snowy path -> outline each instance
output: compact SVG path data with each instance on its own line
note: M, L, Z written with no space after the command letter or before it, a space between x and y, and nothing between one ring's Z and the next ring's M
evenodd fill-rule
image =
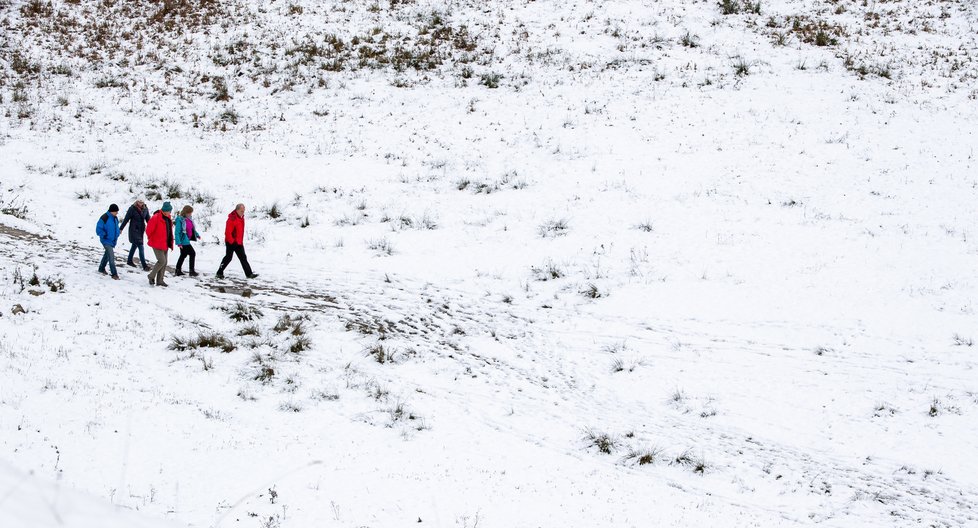
M978 488L910 461L886 456L855 456L860 448L847 443L865 432L866 416L832 415L832 402L806 400L805 390L819 388L825 377L844 377L844 384L856 387L883 385L907 377L908 359L902 356L889 359L828 351L831 361L804 347L790 345L791 335L805 329L783 327L784 341L769 341L773 329L691 321L655 321L594 313L585 305L564 305L542 309L532 305L507 304L482 294L394 277L369 277L340 272L320 275L306 284L275 281L273 276L250 282L206 279L171 288L167 295L189 296L194 304L227 304L243 300L271 313L310 313L317 331L349 333L411 352L384 375L405 386L423 386L423 393L414 404L437 431L440 422L464 416L514 441L577 460L592 456L614 470L640 478L652 471L672 486L740 507L766 510L792 524L813 522L846 525L849 518L876 518L879 525L968 526L978 521ZM4 242L0 255L8 262L87 262L96 260L98 251L0 226ZM588 427L607 431L617 444L611 457L586 446L581 438ZM757 393L740 385L766 372L777 372L780 379L764 381L772 394L787 401L759 403ZM693 461L702 457L706 474L689 479L682 463L670 468L670 461L688 450ZM627 457L629 449L659 448L654 466L638 466ZM338 360L311 353L297 367L309 371L328 369ZM124 290L143 287L140 273L126 273L124 282L110 285ZM967 382L969 373L942 377L945 389ZM793 407L799 419L786 421L778 406ZM623 357L625 370L612 373L611 361ZM753 413L737 404L741 398L758 407ZM78 271L65 270L74 283ZM683 375L700 369L700 376ZM690 390L697 377L703 382ZM240 297L249 288L250 298Z

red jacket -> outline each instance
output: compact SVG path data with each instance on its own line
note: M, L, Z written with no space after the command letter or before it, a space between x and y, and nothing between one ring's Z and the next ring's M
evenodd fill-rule
M173 248L173 240L172 219L165 217L161 211L157 211L152 216L146 226L146 232L148 244L151 248L165 251Z
M231 244L243 245L244 239L244 234L245 222L243 217L238 215L234 210L228 215L228 219L226 224L225 239L226 243Z

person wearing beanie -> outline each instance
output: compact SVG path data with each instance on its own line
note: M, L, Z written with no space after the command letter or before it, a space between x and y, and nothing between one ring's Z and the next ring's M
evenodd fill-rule
M259 276L252 271L243 246L245 221L244 219L245 209L245 204L238 204L235 209L228 216L226 227L225 239L226 245L226 255L222 261L216 276L219 280L224 278L224 271L236 254L248 279Z
M107 263L111 272L111 277L116 280L120 280L119 279L114 259L114 249L117 243L121 230L119 224L118 217L119 207L115 204L111 204L107 212L102 215L99 219L96 226L96 233L104 249L103 255L97 271L103 275L107 274L105 270Z
M194 277L199 275L195 270L195 251L191 242L201 239L192 218L193 207L189 205L185 205L177 216L174 222L175 230L175 244L180 248L180 255L176 265L175 276L183 276L182 265L185 259L189 258L189 276Z
M142 199L137 199L134 204L129 207L122 223L119 229L124 229L129 225L128 236L131 246L128 254L127 265L134 267L136 266L133 260L135 254L138 249L140 262L143 270L147 272L151 269L147 264L145 259L144 244L144 237L146 229L146 224L150 218L148 208Z
M149 272L148 278L151 286L169 286L163 281L167 263L168 251L172 250L174 244L173 223L171 216L172 206L167 200L159 211L155 212L147 223L146 232L148 244L153 250L156 258L156 262Z

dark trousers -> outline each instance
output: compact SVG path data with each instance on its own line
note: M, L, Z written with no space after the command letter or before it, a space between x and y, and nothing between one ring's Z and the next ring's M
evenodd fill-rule
M176 264L176 271L180 273L184 261L189 257L189 271L194 274L195 270L195 259L196 253L193 247L189 244L178 247L180 248L180 254Z
M98 272L104 272L107 264L108 265L112 276L117 276L117 271L114 259L114 248L111 246L103 244L104 252L98 268Z
M129 252L128 257L127 263L130 265L134 265L133 259L137 250L138 250L139 258L142 266L147 268L144 251L144 247L142 243L138 244L132 244Z
M218 273L222 274L235 255L238 257L246 276L249 276L253 274L246 255L243 245L226 243L226 254L221 263Z

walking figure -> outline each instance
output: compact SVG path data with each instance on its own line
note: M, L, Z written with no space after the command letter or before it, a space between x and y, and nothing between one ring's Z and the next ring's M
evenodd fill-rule
M222 261L216 277L220 279L224 279L224 271L235 255L237 256L241 264L246 277L250 279L259 276L253 272L247 258L244 247L244 239L245 219L244 221L245 208L245 204L238 204L235 209L228 216L225 234L226 254Z
M199 274L195 270L195 259L196 253L191 243L200 239L198 231L196 229L192 219L193 207L189 205L185 205L177 216L174 222L175 228L175 244L180 248L180 255L177 261L176 267L174 275L179 276L183 276L182 267L183 263L189 256L189 275L196 278Z
M173 228L173 222L171 217L172 205L168 202L164 202L162 208L153 215L147 223L146 232L149 246L153 249L156 261L148 276L150 285L166 287L169 285L164 282L164 277L169 252L173 247L174 243Z
M114 250L121 232L118 219L119 207L115 204L111 204L107 212L100 217L96 227L96 233L104 249L103 255L97 271L103 275L107 274L105 270L107 263L111 272L111 277L116 280L120 279L117 272L114 257Z
M140 261L143 271L149 271L150 267L146 264L144 249L144 236L146 229L146 225L150 218L147 206L141 199L137 199L129 208L119 229L125 229L128 223L129 229L128 235L131 246L128 254L127 265L134 267L136 266L133 260L135 252L138 250Z

